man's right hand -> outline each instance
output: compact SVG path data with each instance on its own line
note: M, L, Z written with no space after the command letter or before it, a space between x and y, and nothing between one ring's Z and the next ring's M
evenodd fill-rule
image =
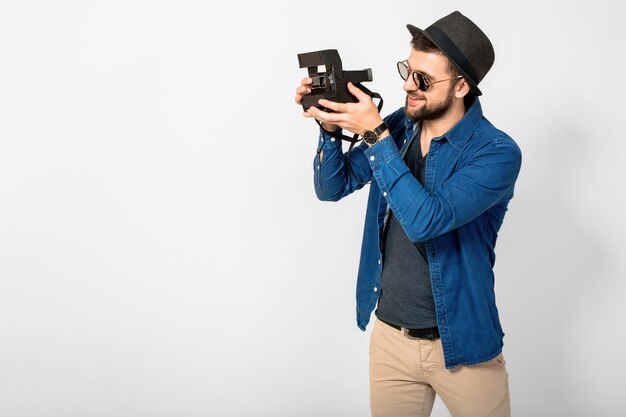
M312 83L312 78L305 78L301 81L301 85L296 89L295 101L298 105L302 105L302 99L304 95L311 93L311 89L310 87ZM323 128L328 131L331 132L335 131L339 129L338 125L329 124L323 122L322 125ZM308 113L304 112L303 115L304 117L308 118L312 117Z

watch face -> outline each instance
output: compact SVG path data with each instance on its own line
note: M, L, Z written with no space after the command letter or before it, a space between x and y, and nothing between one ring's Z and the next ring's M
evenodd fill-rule
M375 132L371 131L365 131L362 136L363 136L363 140L368 144L373 144L377 142L378 138L378 136Z

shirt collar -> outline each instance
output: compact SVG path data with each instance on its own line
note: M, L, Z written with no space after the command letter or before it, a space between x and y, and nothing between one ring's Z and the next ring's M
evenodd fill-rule
M407 131L413 132L415 128L416 123L414 122L409 118L405 116L405 126Z
M466 112L462 119L456 124L445 134L440 137L434 138L432 139L437 141L445 138L455 148L459 150L463 147L475 131L483 117L482 109L478 98L476 97L470 107ZM414 132L420 123L421 122L415 123L405 116L405 124L407 131Z
M466 112L462 119L458 122L445 134L441 138L445 137L452 146L459 150L463 147L476 130L483 117L482 109L478 98L475 97L472 104Z

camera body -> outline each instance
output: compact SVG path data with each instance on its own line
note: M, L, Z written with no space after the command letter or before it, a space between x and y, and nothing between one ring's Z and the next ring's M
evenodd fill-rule
M303 96L302 105L305 111L311 107L316 107L324 111L333 112L331 110L319 105L318 100L323 98L331 101L344 103L351 102L358 102L357 98L348 91L347 83L351 82L371 97L374 94L360 83L373 80L371 68L355 71L343 71L341 59L336 49L327 49L313 52L298 54L299 64L300 68L308 68L309 77L313 79L311 87L311 93Z

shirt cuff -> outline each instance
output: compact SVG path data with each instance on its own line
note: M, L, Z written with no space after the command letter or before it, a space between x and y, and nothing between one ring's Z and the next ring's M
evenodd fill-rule
M341 140L331 136L324 130L320 128L320 132L317 151L324 149L333 149L341 146ZM336 133L342 134L342 130L340 128Z
M400 153L392 137L393 136L387 136L372 146L364 150L364 153L368 160L371 168L374 171L383 164L386 163L392 159L400 157Z

